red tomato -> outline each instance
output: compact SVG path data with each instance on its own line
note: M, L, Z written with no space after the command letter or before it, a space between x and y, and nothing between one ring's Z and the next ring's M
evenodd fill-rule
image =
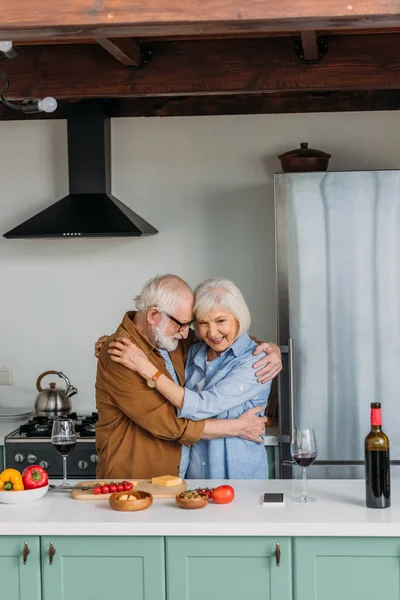
M117 492L117 485L113 483L111 483L109 487L110 491L110 493L113 493Z
M120 492L124 491L124 485L122 483L118 483L117 487L117 491Z
M110 493L110 489L108 485L103 485L101 489L101 493L103 494L107 494Z
M123 484L124 490L122 491L129 491L133 489L133 484L130 482L128 482L124 481Z
M93 490L93 493L97 495L102 493L102 489L100 485L96 485Z
M231 486L227 485L223 485L215 488L212 492L212 498L215 503L222 504L226 504L232 502L235 496L234 490Z

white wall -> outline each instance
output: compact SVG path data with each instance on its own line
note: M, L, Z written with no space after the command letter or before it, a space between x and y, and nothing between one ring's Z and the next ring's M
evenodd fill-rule
M157 236L124 240L7 240L0 237L0 365L12 367L15 385L0 387L0 405L34 405L35 381L40 372L51 369L64 371L79 390L73 401L74 409L80 412L94 409L95 360L92 355L93 343L101 333L112 332L147 278L157 273L175 272L194 285L211 275L223 275L234 279L244 292L253 316L252 332L264 339L276 339L276 314L274 256L273 173L281 168L276 155L300 145L301 140L332 154L330 170L400 168L399 116L396 112L231 116L152 119L115 119L112 124L113 162L113 194L161 231ZM0 234L4 233L67 193L66 121L27 122L0 122Z

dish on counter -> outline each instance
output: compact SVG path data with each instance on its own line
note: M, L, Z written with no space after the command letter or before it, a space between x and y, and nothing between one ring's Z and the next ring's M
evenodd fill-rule
M32 414L32 408L24 407L18 407L0 406L0 421L17 420L25 418Z
M197 491L186 491L176 496L176 502L180 508L187 509L197 509L204 508L208 504L209 498L207 495L198 493Z
M28 490L18 491L14 491L0 490L0 503L7 504L21 504L33 502L38 500L44 497L50 487L47 485L42 487Z
M137 511L144 510L150 507L153 501L153 495L147 492L131 490L133 491L128 491L113 493L109 498L109 504L113 510L129 512L127 511Z

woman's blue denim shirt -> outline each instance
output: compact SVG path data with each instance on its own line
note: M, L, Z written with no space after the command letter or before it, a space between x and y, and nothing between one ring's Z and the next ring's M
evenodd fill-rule
M207 365L206 360L208 346L204 343L193 344L190 348L185 373L186 379L183 408L177 412L179 417L194 420L201 420L215 417L221 419L234 419L252 407L260 406L260 414L264 413L270 391L271 383L260 384L255 376L255 371L252 366L262 355L255 357L253 353L256 345L246 333L237 339L226 351ZM263 443L251 442L238 437L202 440L190 447L183 446L180 472L182 477L194 479L268 479L268 467L266 451ZM195 387L205 378L202 391L197 392Z

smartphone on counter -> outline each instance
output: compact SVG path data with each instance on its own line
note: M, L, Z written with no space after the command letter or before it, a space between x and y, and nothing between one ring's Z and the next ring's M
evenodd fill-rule
M262 500L262 504L265 506L284 506L284 502L285 498L283 493L264 493Z

